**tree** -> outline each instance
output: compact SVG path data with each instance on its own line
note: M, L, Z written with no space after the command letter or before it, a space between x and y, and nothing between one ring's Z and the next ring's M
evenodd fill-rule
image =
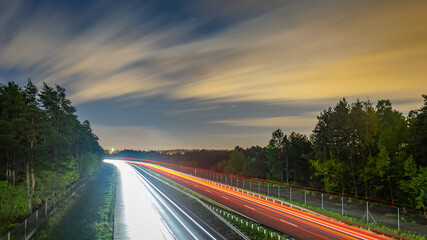
M280 174L280 179L283 183L284 179L283 173L286 172L286 183L289 183L289 157L288 153L289 141L287 135L284 135L280 128L272 133L272 138L269 142L268 163L270 171L271 171L270 176L276 179L279 177L277 174L278 172ZM283 169L283 163L285 163L285 167Z
M247 161L242 151L240 150L234 150L231 154L231 156L229 160L228 159L228 164L225 168L224 170L226 173L241 174L242 174L244 167Z
M98 143L98 139L92 131L88 122L80 123L75 114L75 108L71 105L71 101L66 98L65 89L57 85L55 89L44 84L41 93L29 79L27 85L22 88L13 82L0 86L0 203L0 226L7 227L0 231L10 230L19 218L26 214L31 213L33 208L49 198L55 198L55 194L61 192L81 175L93 173L99 164L101 149ZM77 159L72 156L72 146L80 145L83 149L86 157L82 158L81 172L77 173L76 168ZM7 211L8 208L14 210L13 214ZM75 128L83 130L74 132ZM80 138L85 140L77 143Z
M367 162L364 167L360 173L360 177L364 183L365 187L365 192L366 190L365 196L377 196L377 193L381 191L384 187L387 182L389 176L385 176L389 171L390 165L388 152L386 151L385 147L380 147L380 151L378 155L374 157L369 155Z
M311 160L312 165L315 170L315 176L322 176L322 181L324 184L324 189L327 191L335 191L340 188L342 192L344 192L346 175L349 170L349 165L347 165L341 161L335 158L331 157L331 158L321 162L320 160Z
M388 153L389 161L389 165L386 174L386 182L383 182L385 188L386 186L389 191L383 191L383 198L389 199L394 202L396 186L397 187L399 180L404 176L402 163L403 161L402 154L404 155L405 147L408 142L408 125L404 116L399 112L393 109L390 100L379 100L377 104L376 109L379 119L379 132L378 146L381 152L382 147Z
M424 210L424 214L426 214L427 202L427 167L418 167L416 163L412 157L410 157L403 163L405 174L404 179L401 179L399 183L400 189L405 192L407 198L411 204L415 205L419 208Z
M329 146L330 140L330 134L329 121L330 117L332 114L332 109L330 106L328 109L321 112L319 116L317 116L318 121L313 131L313 133L310 137L313 144L313 151L315 155L314 158L319 159L326 160L327 158L330 154Z
M409 146L410 150L413 155L415 162L419 165L423 167L427 167L427 106L427 95L422 95L424 101L424 105L419 109L411 112L409 118Z
M321 176L326 188L330 190L334 187L340 186L340 190L344 193L350 179L353 179L353 186L357 187L356 180L356 168L354 160L351 158L352 148L352 140L353 132L349 105L345 98L344 98L332 109L322 112L320 116L318 117L319 121L315 128L314 132L312 136L313 142L314 156L317 157L321 156L322 162L317 159L310 161L315 172L315 176ZM331 173L331 177L327 175ZM337 182L339 178L340 183ZM328 153L328 158L326 155Z
M294 183L296 182L300 184L308 184L309 179L311 174L310 168L309 155L312 151L312 144L305 135L298 133L293 132L288 136L289 143L288 152L290 164L290 170L294 175L292 179Z

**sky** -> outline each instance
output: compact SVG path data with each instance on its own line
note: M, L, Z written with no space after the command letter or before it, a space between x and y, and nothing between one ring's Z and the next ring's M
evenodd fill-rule
M369 100L375 104L379 99L390 99L394 107L405 115L411 110L421 108L423 95L427 92L427 1L358 1L215 0L206 0L86 1L40 1L2 0L0 4L0 84L12 81L24 86L29 78L39 87L44 83L65 87L81 121L88 119L103 148L152 150L185 148L228 149L240 146L267 145L273 131L279 128L288 134L294 131L309 135L317 122L316 116L323 110L334 105L344 97L349 101Z

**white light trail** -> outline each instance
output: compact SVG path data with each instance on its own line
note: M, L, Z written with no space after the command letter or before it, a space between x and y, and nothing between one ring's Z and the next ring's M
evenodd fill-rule
M117 208L122 210L121 214L115 214L115 228L120 226L116 225L122 225L123 227L120 238L127 239L175 239L162 220L159 214L155 209L153 205L153 200L150 193L136 176L133 169L127 164L121 161L107 160L103 160L106 162L115 165L118 173L117 190L121 189L121 193L117 192L116 194L121 194L123 200L121 204L124 204ZM118 216L123 216L122 218L116 219ZM116 205L121 203L116 202ZM118 234L116 231L114 235Z

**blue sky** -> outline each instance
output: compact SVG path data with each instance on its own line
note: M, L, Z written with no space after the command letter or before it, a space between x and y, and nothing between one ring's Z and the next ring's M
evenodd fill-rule
M422 106L421 94L426 93L427 59L427 3L423 1L400 2L396 1L198 1L30 1L6 1L0 2L0 80L2 84L11 80L24 85L29 77L40 87L43 81L51 85L58 84L66 88L81 120L89 119L104 148L157 149L186 148L232 148L237 145L244 147L267 144L273 130L280 128L286 133L294 131L310 134L316 122L316 117L322 110L335 105L340 98L368 100L390 99L396 108L404 113Z

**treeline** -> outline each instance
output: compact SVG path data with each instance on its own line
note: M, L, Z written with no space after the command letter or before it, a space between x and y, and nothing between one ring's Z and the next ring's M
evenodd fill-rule
M410 112L408 118L393 108L390 100L380 100L375 106L369 101L358 101L350 103L343 99L333 108L331 107L321 112L316 125L311 136L293 132L288 135L283 133L280 129L274 131L268 145L264 147L256 146L247 149L243 149L237 146L232 152L207 150L174 154L156 153L149 155L142 153L142 157L219 171L223 172L279 181L364 197L374 198L413 205L425 211L427 200L427 95L423 95L424 101L422 108ZM131 151L123 152L121 156L128 155Z
M222 160L214 168L215 170L274 180L318 188L331 191L410 204L425 210L427 203L427 95L423 95L425 105L419 109L411 111L407 118L393 108L389 100L380 100L375 107L370 101L357 101L349 104L344 98L333 108L322 111L318 117L318 121L310 137L297 133L285 134L279 129L272 133L272 137L267 147L254 147L245 150L236 148L229 159Z
M322 111L318 117L318 121L310 137L297 133L285 134L279 129L272 133L272 137L267 147L254 147L245 150L237 149L232 153L230 158L219 162L214 168L216 170L275 180L323 189L327 191L331 191L410 204L425 210L427 203L427 95L423 95L425 105L419 109L411 111L407 118L393 108L390 100L380 100L375 107L370 101L358 101L350 103L343 99L333 108Z
M75 108L66 96L65 89L57 85L51 87L44 83L40 91L29 79L27 85L22 88L13 82L9 82L5 85L0 85L0 205L0 235L11 229L23 218L47 200L53 199L68 186L80 177L91 174L98 168L103 151L99 145L97 136L93 132L88 121L80 122L77 117Z

